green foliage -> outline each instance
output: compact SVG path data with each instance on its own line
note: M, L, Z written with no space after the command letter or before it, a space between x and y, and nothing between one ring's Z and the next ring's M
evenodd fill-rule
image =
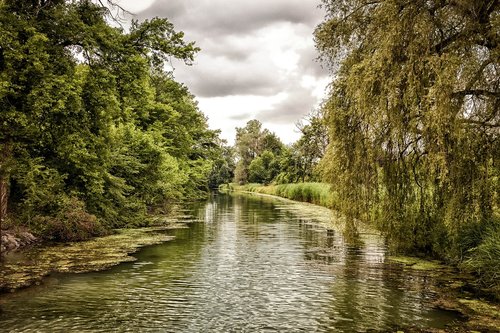
M498 135L498 75L494 74L498 65L498 13L498 3L494 1L479 2L463 1L458 3L418 1L404 3L390 0L375 2L353 0L337 5L332 1L324 1L328 17L316 30L316 43L323 59L333 67L340 62L329 100L323 106L331 136L331 144L322 165L324 173L340 192L342 210L349 215L373 222L380 226L398 247L425 253L444 254L454 258L459 257L461 233L466 227L490 222L494 206L498 204L498 158L500 154Z
M327 128L321 115L318 111L314 111L297 123L297 127L300 131L302 135L299 139L289 147L284 148L279 156L280 172L273 182L280 184L289 183L318 181L320 179L318 171L318 164L325 153L328 142L328 137Z
M64 204L66 197L64 190L64 183L65 177L56 170L45 166L41 163L44 161L40 158L31 159L27 158L19 161L16 168L13 172L13 177L14 185L11 192L11 196L20 207L19 211L24 220L29 222L34 216L41 215L51 215L57 213Z
M274 159L281 155L284 149L284 145L275 134L266 129L262 129L262 124L257 120L251 120L242 128L236 128L236 138L235 149L238 159L236 166L234 179L237 183L244 184L250 181L258 181L269 182L276 176L277 161L272 161L269 159ZM253 171L249 170L251 164L254 160ZM267 151L265 158L257 159ZM259 172L264 172L264 174L259 174Z
M339 197L339 208L350 217L372 222L387 234L393 246L402 251L444 257L452 261L459 261L472 254L467 251L488 239L493 221L498 220L499 159L500 155L499 124L500 78L498 74L500 18L498 1L407 1L387 0L379 1L355 0L337 1L323 0L323 6L327 12L326 20L316 28L315 39L321 57L334 73L335 79L331 85L330 97L322 107L330 134L330 144L321 166L324 177L334 184ZM483 244L484 254L495 249L491 242Z
M331 208L333 207L333 198L332 194L330 190L330 185L323 183L299 183L295 184L282 184L276 186L276 195L294 200L312 203L315 204Z
M234 181L239 184L241 185L245 184L248 178L248 170L245 166L242 160L238 161L235 167L234 174Z
M219 144L220 154L218 158L214 160L214 164L211 173L210 172L209 185L210 189L217 189L222 184L227 184L231 182L234 178L235 161L234 160L234 151L233 147L227 146L225 141L221 141Z
M45 216L47 215L36 215L33 219L36 229L44 238L59 241L79 241L88 239L96 236L106 234L105 230L94 215L90 214L85 210L85 206L83 202L74 197L64 199L62 205L55 215Z
M184 37L184 32L175 32L173 24L166 19L157 17L150 20L146 20L139 24L137 20L132 21L130 32L127 37L126 49L133 49L142 54L147 54L152 67L156 69L162 70L164 63L168 61L171 56L180 59L184 59L189 65L194 59L194 54L201 50L192 42L185 44Z
M281 184L318 180L317 166L325 151L328 141L327 129L318 111L309 115L297 126L302 132L301 138L291 146L285 146L274 133L262 128L262 124L256 120L249 121L244 128L237 128L235 149L238 160L234 170L234 181L242 185L249 182L268 184L272 183Z
M182 32L177 32L167 19L157 18L140 23L134 20L129 32L108 25L108 10L90 1L60 1L43 2L5 1L0 4L0 114L0 180L10 185L9 214L50 238L61 239L83 239L110 228L145 224L148 211L167 208L172 201L199 196L206 192L215 163L224 158L217 132L208 129L207 122L187 88L173 79L171 74L162 72L164 62L175 56L189 64L199 49L191 42L184 41Z
M466 260L460 265L463 269L476 273L478 277L477 282L480 287L489 291L496 295L497 299L500 299L500 286L498 282L500 278L500 225L497 224L496 226L489 229L484 233L485 237L478 246L470 249Z
M279 165L277 160L272 152L266 149L261 155L254 159L252 161L249 166L249 174L248 178L250 182L268 184L275 178L279 171Z
M230 185L232 190L255 192L258 193L273 195L293 200L311 203L330 208L334 208L334 196L330 190L331 185L324 183L309 183L304 183L272 185L268 186L256 183L251 183L241 186L234 184Z

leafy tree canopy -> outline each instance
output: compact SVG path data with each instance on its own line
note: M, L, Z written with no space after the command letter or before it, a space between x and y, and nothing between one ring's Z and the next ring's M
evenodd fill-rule
M185 197L195 197L207 190L214 163L222 158L225 149L219 144L218 132L209 130L205 119L188 89L174 80L171 74L163 72L163 64L173 56L190 64L199 49L191 42L185 42L183 33L176 31L168 19L156 18L142 22L134 21L128 32L108 24L109 11L101 2L52 0L36 1L6 1L0 2L0 190L0 198L6 193L8 200L0 200L0 221L10 217L50 236L61 238L83 238L108 228L145 224L147 210L167 208L169 202ZM73 209L80 213L73 221L67 219ZM80 233L71 232L76 228L88 231Z

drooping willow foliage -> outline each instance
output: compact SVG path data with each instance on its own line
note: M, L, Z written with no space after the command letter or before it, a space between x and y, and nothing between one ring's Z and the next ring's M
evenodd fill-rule
M323 7L328 14L315 31L315 40L321 58L332 70L333 78L329 99L323 104L332 142L322 164L323 170L339 195L339 207L351 217L373 222L382 229L399 249L421 253L443 255L460 260L467 250L476 246L491 230L498 230L500 131L499 115L500 97L500 50L499 43L500 23L499 0L449 0L323 0Z

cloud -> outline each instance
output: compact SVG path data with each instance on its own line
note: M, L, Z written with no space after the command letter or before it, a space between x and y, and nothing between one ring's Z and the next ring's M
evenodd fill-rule
M311 39L311 46L303 49L301 53L300 63L300 67L303 68L303 73L311 75L317 77L326 76L329 72L327 68L323 67L317 58L318 54Z
M157 0L145 10L141 12L137 13L137 17L142 20L154 17L165 17L169 19L175 18L182 19L186 15L188 10L186 2L182 0L171 0L167 1Z
M231 41L221 41L220 51L214 51L210 49L201 52L192 67L177 66L175 76L180 79L185 80L187 84L196 96L205 97L215 97L237 95L272 95L278 93L283 79L277 72L276 66L268 60L269 55L264 52L250 50L237 45Z
M239 114L236 114L229 116L229 119L237 121L241 121L248 120L252 118L252 114L250 113L243 113Z
M269 110L264 110L257 113L256 118L264 122L276 123L277 124L295 123L309 113L317 104L317 99L309 89L306 89L296 84L294 87L287 89L287 96L280 102L276 104Z
M247 0L234 1L220 0L200 0L196 1L174 0L157 0L154 4L137 16L142 19L155 16L166 17L170 19L177 25L183 29L198 30L210 35L217 34L227 35L232 34L244 34L277 22L287 22L310 25L319 22L323 16L322 11L317 8L318 1L312 0L255 0L251 1Z
M324 16L322 10L316 8L320 0L195 0L157 0L151 6L136 16L140 20L157 16L168 18L175 26L176 30L185 32L185 40L194 42L202 49L192 66L186 66L180 62L174 62L176 79L186 84L199 101L199 108L208 115L210 127L222 129L222 136L231 141L230 135L234 135L234 127L242 127L246 121L256 117L269 129L276 129L285 143L295 139L298 133L293 133L294 124L318 105L328 79L327 72L314 60L317 56L312 36L315 26L321 22Z
M315 74L321 72L313 59L314 53L309 51L313 46L307 27L284 22L257 30L244 36L220 36L216 41L209 38L202 40L202 49L193 67L176 66L176 77L184 80L191 89L195 95L203 97L217 97L231 95L273 95L283 91L291 80L296 80L296 75L305 72Z
M154 2L155 4L155 0L144 0L138 1L122 0L118 0L113 3L115 3L131 13L138 13L145 10L150 7Z

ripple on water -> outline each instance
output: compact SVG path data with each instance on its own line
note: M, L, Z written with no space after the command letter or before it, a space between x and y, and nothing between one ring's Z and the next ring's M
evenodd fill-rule
M18 332L52 332L56 331L121 332L224 332L228 331L249 332L347 332L373 330L386 330L397 325L416 325L422 327L441 327L454 318L450 314L434 310L431 305L435 296L432 277L423 272L407 272L397 265L387 263L385 243L375 232L363 231L356 246L347 244L341 236L334 215L320 207L306 206L285 201L251 196L218 196L204 207L185 213L184 220L191 221L189 228L175 231L176 241L146 248L137 253L137 262L123 264L103 272L74 275L55 275L42 286L15 294L3 301L0 324L3 330Z

